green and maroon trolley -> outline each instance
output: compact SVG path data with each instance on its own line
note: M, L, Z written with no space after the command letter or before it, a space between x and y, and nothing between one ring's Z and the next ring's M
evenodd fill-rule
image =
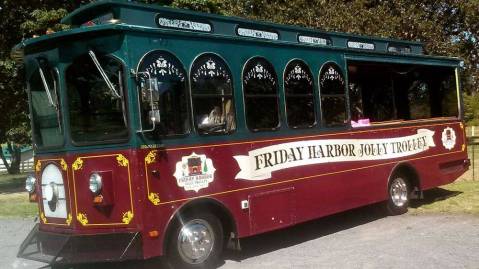
M38 203L40 220L21 246L18 257L52 263L69 263L142 259L164 255L179 268L213 267L226 246L239 248L239 239L369 204L383 202L391 214L405 213L410 200L421 196L422 191L454 181L469 168L466 146L458 71L459 59L424 55L422 43L327 32L135 3L109 0L91 3L65 17L63 23L71 25L71 29L26 40L14 48L13 52L25 65L35 152L35 175L28 178L26 185L31 201Z

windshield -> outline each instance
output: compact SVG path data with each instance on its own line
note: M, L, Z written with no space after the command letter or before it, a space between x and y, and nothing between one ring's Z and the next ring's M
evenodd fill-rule
M113 57L105 56L98 56L98 62L105 74L99 73L99 68L89 55L85 54L75 59L71 66L67 69L66 76L71 134L72 140L77 143L100 142L116 140L123 140L128 138L128 133L123 99L113 95L110 86L119 89L119 94L123 95L122 83L123 75L123 68L121 63ZM109 85L103 76L106 75L108 79L113 85Z
M48 147L63 145L63 135L60 118L60 112L58 104L58 74L54 69L48 66L45 60L38 60L38 67L29 79L29 88L31 103L33 130L34 141L37 147Z

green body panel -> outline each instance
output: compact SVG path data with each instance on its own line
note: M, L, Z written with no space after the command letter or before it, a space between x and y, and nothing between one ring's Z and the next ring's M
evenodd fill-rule
M314 77L315 85L315 100L319 105L318 77L322 65L327 62L338 63L347 79L346 64L348 60L447 66L459 67L460 59L423 55L421 43L377 38L363 37L338 33L329 33L296 27L249 21L243 19L226 17L181 10L128 3L123 1L98 1L74 12L63 20L76 26L112 10L115 19L120 19L120 24L107 24L76 28L24 41L14 48L14 53L23 54L28 78L36 67L34 60L38 56L46 57L60 72L61 87L62 119L64 124L65 142L64 147L52 149L38 149L37 153L56 153L60 151L92 151L113 148L118 149L131 147L136 148L146 144L159 144L167 146L216 143L226 141L278 136L305 135L316 133L320 130L332 131L321 126L320 121L313 129L289 129L285 120L285 101L283 87L283 72L288 62L294 59L301 59L307 63ZM237 128L233 134L224 135L200 136L193 131L189 135L152 141L146 140L136 131L140 129L137 87L135 76L140 59L148 52L156 49L170 51L181 61L188 75L193 61L203 53L215 53L224 59L232 72ZM120 144L102 144L78 147L72 144L69 137L67 100L64 74L69 65L75 57L85 53L91 48L100 53L111 54L121 59L125 65L125 87L127 87L127 110L130 127L130 140ZM255 133L248 130L245 124L242 88L242 70L246 61L255 56L262 56L272 63L278 76L280 99L281 127L276 131ZM211 22L213 31L209 33L196 32L178 29L160 28L155 24L155 16L159 13L186 19ZM268 40L237 36L234 28L240 25L261 30L270 30L279 34L279 40ZM332 40L333 46L326 46L300 43L296 40L299 33L326 37ZM375 43L375 50L371 51L347 48L347 40ZM399 44L411 47L412 53L402 54L386 52L388 44ZM316 118L321 119L320 110L318 105Z

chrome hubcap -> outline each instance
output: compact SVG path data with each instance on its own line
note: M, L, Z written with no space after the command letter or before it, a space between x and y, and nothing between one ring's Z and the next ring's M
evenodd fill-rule
M180 231L178 238L177 244L179 253L183 260L188 263L193 264L198 264L204 262L208 258L211 253L213 249L215 239L213 231L209 223L201 219L195 219L184 224Z
M392 201L397 207L401 207L405 205L408 200L408 193L407 186L404 179L400 178L395 178L392 183L391 186L390 190L390 194Z

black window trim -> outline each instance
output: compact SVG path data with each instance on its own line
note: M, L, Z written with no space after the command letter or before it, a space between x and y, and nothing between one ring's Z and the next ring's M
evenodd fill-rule
M273 64L265 57L260 55L254 55L246 60L242 65L241 78L241 88L243 101L243 105L244 125L249 131L253 133L270 132L275 132L281 130L282 126L282 122L280 102L280 89L278 81L278 77L275 69ZM272 128L256 129L252 129L248 126L247 122L246 109L246 98L247 96L245 92L243 78L246 66L250 62L257 58L259 58L264 60L272 66L276 76L277 88L277 94L276 94L278 117L278 124L276 127Z
M122 67L123 75L123 87L121 97L122 95L122 105L127 122L125 127L127 130L128 136L122 139L113 139L101 141L89 142L77 142L73 140L71 133L71 120L69 106L69 102L68 95L66 95L66 99L65 106L66 108L69 126L68 127L68 133L69 139L72 145L76 147L90 146L94 145L117 144L123 144L129 142L131 138L131 124L129 116L130 115L129 110L128 101L129 97L128 92L128 69L125 61L121 58L113 53L109 53L105 54L99 54L103 57L110 57L114 59L120 63ZM74 58L72 58L72 62L68 64L64 70L64 74L73 65L73 61L79 57L86 55L88 55L86 51L85 53L79 54ZM67 91L66 80L65 81L65 91Z
M168 49L160 48L155 48L148 51L142 55L137 63L136 70L137 75L140 71L140 66L146 57L150 54L158 51L165 52L172 55L178 60L182 67L185 72L186 94L187 102L187 111L189 127L187 131L183 134L166 135L160 135L156 137L152 138L142 135L143 139L150 141L157 141L163 139L172 139L185 138L191 135L194 131L194 125L192 117L192 109L191 98L189 88L190 88L189 75L182 60L174 53ZM137 96L138 118L138 123L142 125L141 114L141 103L139 91L140 87L136 81L135 93ZM134 131L141 135L140 129ZM141 128L143 126L138 126Z
M339 63L333 60L328 60L321 64L318 74L318 84L319 102L320 120L321 122L320 127L330 129L342 129L346 127L350 126L351 115L349 109L349 101L348 81L347 72L345 72ZM344 97L345 101L345 108L346 120L344 124L327 125L324 119L323 107L322 100L323 97ZM323 70L326 66L332 64L339 68L343 77L344 81L344 94L322 94L321 84L320 79L321 81L321 74Z
M283 70L283 81L284 103L285 119L286 124L290 129L295 130L305 130L312 129L316 128L319 124L318 113L319 108L318 103L317 94L315 94L315 90L319 89L319 84L316 88L315 82L314 75L310 67L306 61L300 58L291 58L286 64ZM286 86L285 82L286 70L291 63L296 62L294 61L298 61L302 63L307 67L312 79L313 87L311 94L290 94L286 92ZM288 97L292 98L305 97L313 97L314 121L313 125L307 126L290 126L288 120L288 116L287 101Z
M191 126L194 131L197 135L204 136L219 136L223 135L228 136L233 134L237 132L238 126L238 120L237 109L235 99L234 81L234 77L232 72L230 66L224 57L214 52L209 51L205 52L202 52L196 56L191 62L187 76L190 83L188 83L188 89L190 112L190 119L193 123ZM192 76L193 67L198 60L202 57L207 55L211 55L217 57L223 61L230 75L231 79L231 84L232 88L231 90L231 94L220 95L216 94L200 94L195 98L203 98L218 97L222 96L231 98L234 110L234 117L236 128L230 132L212 133L199 133L197 123L195 119L194 110L193 100L195 97L193 93L192 87L191 74Z

